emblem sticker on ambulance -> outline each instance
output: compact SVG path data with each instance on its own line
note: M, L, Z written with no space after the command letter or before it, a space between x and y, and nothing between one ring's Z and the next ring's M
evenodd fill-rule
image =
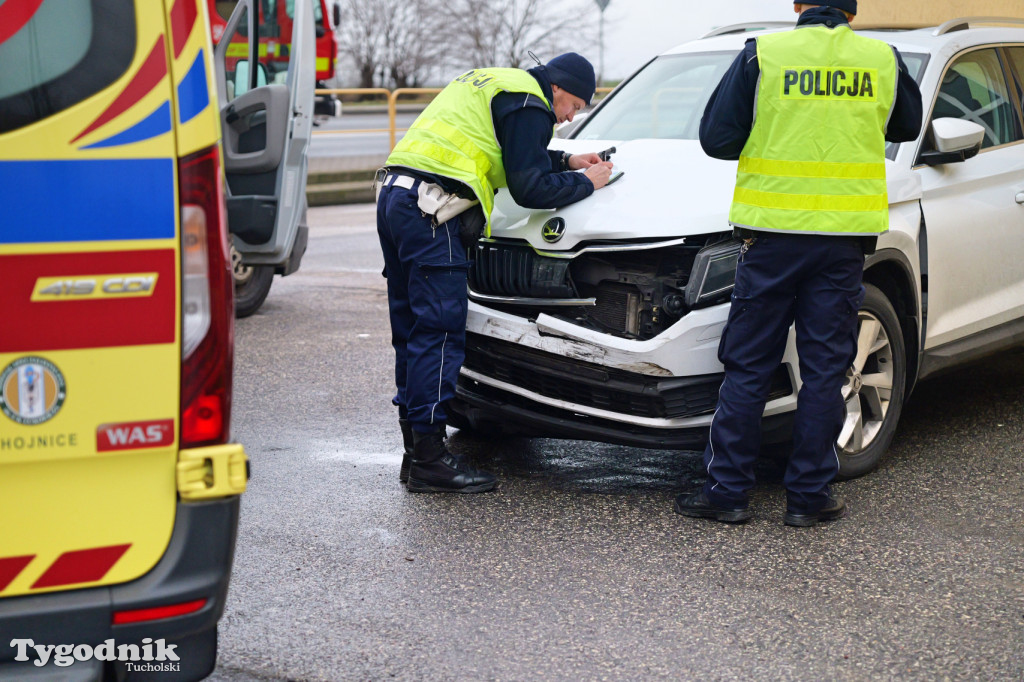
M44 358L28 356L16 360L0 371L0 411L11 420L23 425L36 425L50 420L60 411L66 396L66 385L63 375L55 365Z

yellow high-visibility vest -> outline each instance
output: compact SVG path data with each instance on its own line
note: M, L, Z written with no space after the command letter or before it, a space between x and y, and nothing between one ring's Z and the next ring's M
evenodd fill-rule
M389 156L386 163L390 167L397 166L420 170L460 181L472 190L481 203L487 223L485 234L490 236L490 218L496 189L507 185L500 144L497 140L490 107L493 97L502 92L520 92L536 95L550 110L551 106L537 80L526 71L506 68L474 69L459 76L443 89L417 119Z
M751 229L835 235L880 234L888 230L888 204L885 163L885 131L895 103L898 64L892 48L883 42L859 36L846 25L831 29L824 26L810 26L757 38L757 53L761 72L754 124L740 158L730 224Z

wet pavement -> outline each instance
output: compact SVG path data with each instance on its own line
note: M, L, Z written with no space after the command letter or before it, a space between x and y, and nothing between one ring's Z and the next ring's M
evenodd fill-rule
M227 610L221 624L219 667L212 680L530 680L534 679L839 680L1024 680L1024 352L1015 352L921 384L906 409L892 448L876 473L835 486L851 507L848 519L807 530L783 527L784 495L777 465L763 461L752 503L755 519L740 527L678 517L671 509L674 495L700 481L700 453L633 449L576 441L475 438L454 431L449 445L501 476L500 490L485 495L447 496L408 494L398 483L401 440L392 406L392 355L372 206L311 209L311 245L299 273L277 281L260 313L238 323L233 431L252 459Z

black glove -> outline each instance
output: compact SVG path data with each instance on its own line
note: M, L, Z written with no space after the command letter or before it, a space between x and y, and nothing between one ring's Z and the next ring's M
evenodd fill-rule
M481 205L478 204L471 207L459 215L459 229L460 241L463 247L467 249L472 249L475 245L482 234L486 222Z

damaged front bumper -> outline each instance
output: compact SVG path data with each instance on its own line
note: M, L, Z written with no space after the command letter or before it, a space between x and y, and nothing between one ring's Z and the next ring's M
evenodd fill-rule
M497 426L504 432L538 436L594 440L633 446L675 449L700 449L705 444L723 375L716 353L728 310L727 304L694 310L659 335L649 340L628 339L578 326L566 320L541 313L533 320L471 302L467 326L466 357L452 410L458 414L452 421L483 431ZM774 379L765 414L764 435L768 442L785 439L795 404L793 371L797 357L791 340L785 359Z

